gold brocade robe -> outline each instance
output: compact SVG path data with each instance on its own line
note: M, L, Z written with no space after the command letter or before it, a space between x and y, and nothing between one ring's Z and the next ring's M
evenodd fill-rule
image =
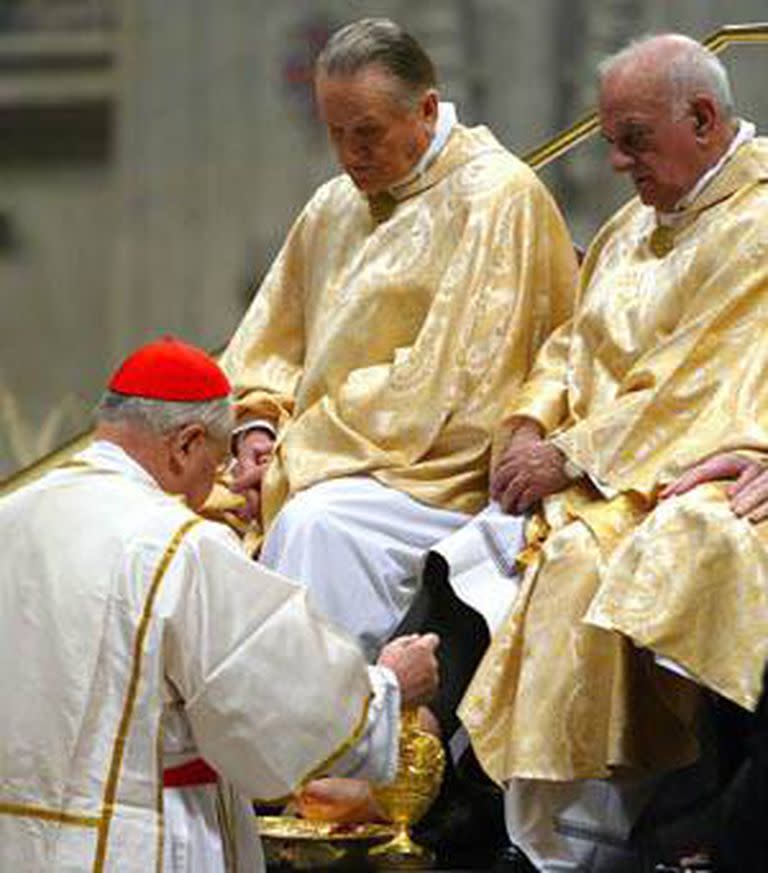
M539 421L569 458L589 475L579 484L544 501L543 535L523 556L527 565L518 599L475 676L459 710L482 764L498 782L513 777L564 779L607 776L618 768L659 770L689 761L698 753L693 732L697 687L656 665L654 653L675 660L706 685L747 707L755 706L768 649L768 563L764 550L768 524L755 527L732 516L720 486L708 486L654 508L658 489L692 463L724 450L766 452L768 437L768 141L758 140L743 146L681 217L671 251L659 259L648 245L656 222L654 211L634 199L601 230L586 256L577 315L543 347L532 376L508 410L508 417L527 416Z
M537 350L553 329L570 316L576 281L575 257L564 222L547 191L528 167L508 153L485 128L467 129L457 124L435 162L418 178L398 190L393 213L374 216L370 204L345 175L322 185L300 215L222 360L234 386L242 419L267 418L279 426L276 454L263 483L261 507L267 524L290 494L333 477L366 474L429 505L472 513L486 502L491 433L530 368Z

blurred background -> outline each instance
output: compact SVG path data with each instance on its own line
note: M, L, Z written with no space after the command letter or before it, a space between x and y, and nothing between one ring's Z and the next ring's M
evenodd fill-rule
M453 100L464 123L489 125L502 142L520 155L568 125L594 105L594 68L601 58L640 34L677 29L700 39L722 25L768 20L765 0L346 0L0 0L0 481L89 425L89 412L106 377L121 356L138 343L168 331L213 350L221 347L234 329L298 209L319 183L335 172L323 129L314 114L311 85L312 60L333 29L355 18L380 14L400 21L420 39L440 68L443 98ZM624 182L611 179L599 140L595 137L541 172L560 202L577 242L585 246L599 224L630 193ZM729 48L722 58L732 72L740 114L768 127L768 44Z

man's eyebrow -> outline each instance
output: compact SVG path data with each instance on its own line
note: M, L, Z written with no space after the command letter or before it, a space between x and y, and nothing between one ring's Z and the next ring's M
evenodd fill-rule
M358 127L364 125L375 124L377 123L374 117L368 115L364 115L359 117L350 119L346 124L333 123L329 125L335 127Z
M650 130L652 126L648 122L634 119L628 119L628 120L617 123L617 128L621 130L642 131Z

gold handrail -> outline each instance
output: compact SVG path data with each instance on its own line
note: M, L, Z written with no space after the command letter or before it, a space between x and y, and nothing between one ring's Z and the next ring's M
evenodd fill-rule
M4 496L33 481L63 463L86 447L91 439L93 430L89 428L64 443L38 460L15 472L0 482L0 497Z
M599 125L597 112L593 111L586 114L569 127L524 155L524 159L529 165L538 170L569 152L596 132ZM89 429L70 440L32 464L12 474L0 482L0 496L10 493L54 468L87 445L93 431ZM768 22L736 25L726 25L706 37L701 43L717 55L734 44L757 44L768 43Z
M594 134L598 130L599 122L597 112L591 111L583 116L569 127L524 155L524 160L537 171L567 153ZM768 43L768 22L738 25L726 25L703 39L702 44L717 55L729 46L735 44L757 44Z

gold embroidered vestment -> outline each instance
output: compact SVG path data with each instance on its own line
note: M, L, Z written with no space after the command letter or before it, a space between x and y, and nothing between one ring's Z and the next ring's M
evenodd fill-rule
M656 506L658 490L693 463L721 451L767 452L768 442L768 142L760 139L741 147L717 177L684 212L671 249L661 258L649 246L656 219L652 210L634 199L599 232L585 260L578 313L543 348L532 376L507 411L538 420L570 459L589 475L579 484L544 501L545 539L531 551L518 600L492 644L462 704L461 714L483 766L499 781L514 777L565 779L607 776L624 768L660 770L690 761L698 753L693 730L698 686L658 666L656 655L676 661L702 684L750 709L756 705L768 649L768 527L735 518L719 485L707 486Z
M506 151L486 129L456 126L435 162L418 178L396 192L396 202L372 215L368 201L344 175L322 186L300 215L222 360L234 384L242 418L267 418L279 426L277 451L264 480L262 508L267 523L290 494L329 478L366 474L429 505L466 512L477 512L486 502L491 434L505 406L528 373L536 352L550 332L570 315L575 287L575 260L566 228L550 196L529 168Z

